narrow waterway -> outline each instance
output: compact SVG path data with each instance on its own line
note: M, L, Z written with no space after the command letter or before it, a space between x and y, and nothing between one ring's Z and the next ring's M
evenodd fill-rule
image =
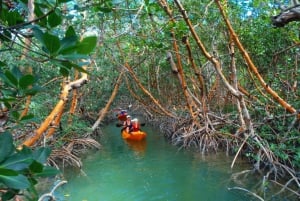
M89 154L84 160L84 165L83 170L85 174L80 174L72 172L65 172L68 183L59 190L63 200L70 201L180 201L242 201L259 200L242 191L236 190L227 190L231 187L241 185L231 179L231 174L249 168L246 163L239 162L233 170L230 169L232 158L222 154L203 155L186 150L179 150L165 141L162 135L150 128L146 127L142 128L148 133L147 139L145 142L130 144L121 139L120 132L120 128L113 126L108 126L103 129L103 136L101 137L102 149L94 153Z

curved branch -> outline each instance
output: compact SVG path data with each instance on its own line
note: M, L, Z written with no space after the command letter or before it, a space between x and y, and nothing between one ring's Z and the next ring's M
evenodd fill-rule
M70 84L65 85L61 93L61 95L60 99L57 104L52 111L40 126L35 132L35 135L28 139L23 142L23 145L27 146L31 146L39 139L40 139L43 134L49 127L57 116L64 108L65 104L68 102L68 98L69 92L75 89L79 88L88 82L88 78L86 73L82 73L82 77L79 79L69 83ZM83 67L84 69L87 67Z
M235 32L229 21L219 0L215 0L216 3L219 8L221 14L227 26L229 31L232 36L235 43L239 49L242 55L249 67L256 77L267 93L269 93L273 98L275 100L284 108L289 112L292 113L297 113L296 109L279 96L265 81L258 71L257 67L255 65L251 59L248 53L240 41L239 38ZM300 112L298 115L298 119L300 119Z
M297 5L290 7L281 11L278 15L274 16L271 17L272 24L276 27L283 27L289 23L289 22L296 21L300 21L300 5Z

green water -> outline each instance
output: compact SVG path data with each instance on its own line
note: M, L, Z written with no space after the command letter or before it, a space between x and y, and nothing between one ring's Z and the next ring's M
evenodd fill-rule
M228 187L238 186L230 179L233 172L238 172L243 169L229 169L232 159L223 154L214 154L207 156L189 151L185 150L181 150L167 143L161 135L150 128L144 127L144 129L148 134L146 142L141 144L128 144L120 138L120 129L113 126L108 126L103 129L103 135L101 138L102 150L89 154L84 160L84 165L83 170L86 175L72 172L65 172L68 183L60 190L63 200L70 201L242 201L259 200L242 191L234 190L228 190ZM245 165L239 164L239 168L247 168Z

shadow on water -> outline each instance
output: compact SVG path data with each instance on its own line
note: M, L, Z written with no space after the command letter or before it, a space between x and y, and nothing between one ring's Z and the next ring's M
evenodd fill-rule
M83 169L85 175L76 173L71 171L66 171L65 176L69 183L60 189L61 200L72 201L166 201L245 201L259 200L242 191L227 190L228 188L238 184L232 182L231 177L232 173L241 171L249 168L246 163L239 162L235 169L230 169L232 158L221 153L219 154L204 155L185 150L178 150L178 148L168 144L160 134L151 128L147 127L142 128L147 132L147 141L130 143L123 140L120 135L120 128L111 125L103 128L103 135L101 138L102 149L94 153L88 155L83 161L84 165Z

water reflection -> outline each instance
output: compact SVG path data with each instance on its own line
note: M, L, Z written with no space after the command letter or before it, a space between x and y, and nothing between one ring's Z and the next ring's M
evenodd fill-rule
M86 158L84 162L84 170L86 176L72 172L66 175L68 182L61 191L65 196L64 201L152 201L229 201L250 201L256 199L241 191L227 189L236 185L231 177L233 173L248 169L246 164L242 167L237 160L234 170L230 168L232 158L222 153L205 155L186 150L179 150L175 147L167 143L160 134L150 128L144 128L148 134L146 141L136 142L124 141L121 136L118 128L108 126L103 131L104 135L101 139L102 146L102 150Z
M130 149L134 151L137 155L142 156L145 154L146 149L147 145L147 141L146 140L138 141L124 140L124 141Z

